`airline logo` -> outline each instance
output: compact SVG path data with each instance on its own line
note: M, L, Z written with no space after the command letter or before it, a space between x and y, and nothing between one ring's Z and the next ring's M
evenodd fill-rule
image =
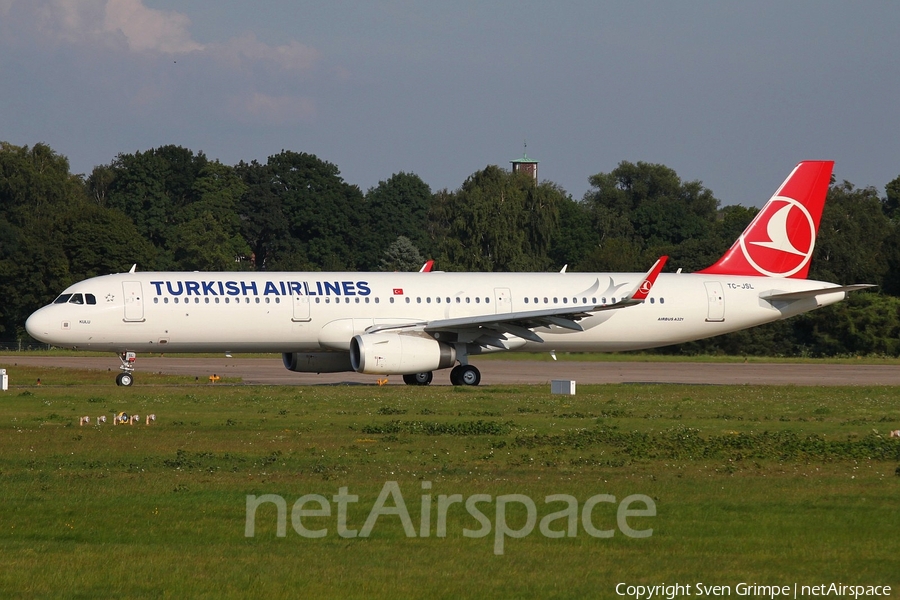
M790 277L806 267L812 256L815 244L816 226L812 216L805 206L790 197L776 196L769 201L750 227L738 238L742 254L749 264L759 273L773 277Z
M703 273L729 275L806 278L814 249L816 234L830 183L834 161L805 161L799 163L730 249L713 265L697 272Z

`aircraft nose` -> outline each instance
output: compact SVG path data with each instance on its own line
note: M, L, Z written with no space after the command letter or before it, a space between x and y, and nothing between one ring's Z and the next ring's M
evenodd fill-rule
M28 334L35 339L44 342L49 342L50 324L50 320L46 312L43 308L36 311L26 320L25 327Z

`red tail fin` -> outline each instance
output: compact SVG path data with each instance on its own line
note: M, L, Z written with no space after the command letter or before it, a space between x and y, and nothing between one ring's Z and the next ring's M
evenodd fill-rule
M710 274L806 278L815 243L815 239L832 173L833 161L804 161L797 166L728 251L713 265L698 272Z

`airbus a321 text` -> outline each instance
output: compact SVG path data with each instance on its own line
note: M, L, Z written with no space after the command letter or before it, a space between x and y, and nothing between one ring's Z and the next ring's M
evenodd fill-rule
M794 316L844 299L849 292L869 285L844 286L806 279L833 166L831 160L799 163L731 248L714 265L694 273L661 273L667 257L660 258L647 273L460 273L438 272L381 273L269 272L130 272L92 278L70 286L53 303L36 311L26 322L28 334L54 346L117 352L122 364L117 384L132 385L136 352L281 352L287 370L312 373L352 371L382 375L400 374L410 385L428 385L435 370L449 368L453 385L478 385L481 373L468 361L473 355L501 351L619 351L652 348L714 336Z

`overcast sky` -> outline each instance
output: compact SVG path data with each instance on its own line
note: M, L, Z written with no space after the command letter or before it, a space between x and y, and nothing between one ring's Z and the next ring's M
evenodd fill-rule
M416 173L434 189L457 189L473 171L521 157L526 139L528 156L540 160L539 178L556 182L578 199L589 189L588 176L613 170L621 160L661 163L671 167L685 180L701 180L725 204L761 205L800 159L834 159L837 178L880 190L900 173L900 6L896 1L611 2L483 1L473 2L232 0L0 0L0 139L21 146L44 142L69 158L73 172L85 173L124 154L176 143L228 164L265 158L284 149L311 153L338 166L345 180L366 190L400 171Z

